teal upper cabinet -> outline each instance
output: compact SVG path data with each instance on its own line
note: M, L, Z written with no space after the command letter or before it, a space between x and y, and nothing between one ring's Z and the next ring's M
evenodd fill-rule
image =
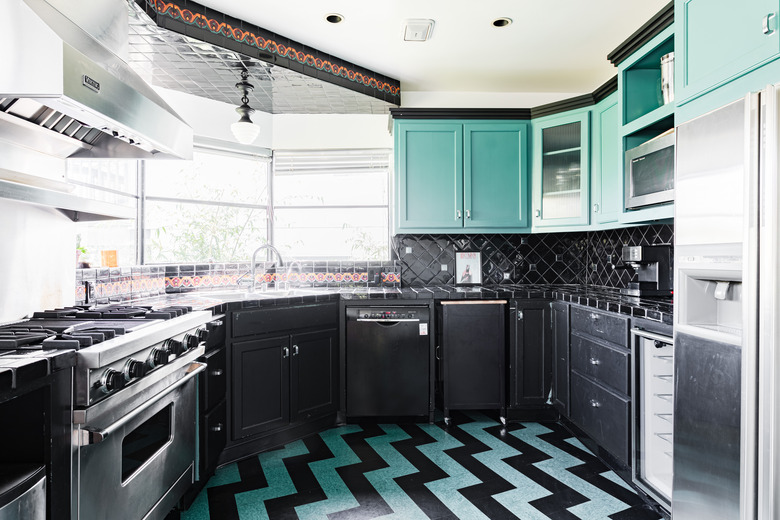
M620 177L622 173L620 138L619 131L620 123L619 119L618 94L614 93L594 106L593 113L593 134L591 206L591 223L595 225L616 222L622 207L622 193L620 189Z
M676 56L675 71L676 96L678 104L683 103L724 83L736 78L780 55L780 28L778 15L779 5L778 0L751 0L747 2L735 2L728 0L675 0L675 15L678 28L675 37Z
M528 225L527 162L528 122L483 121L475 122L443 122L397 120L395 125L397 188L397 210L396 231L401 232L450 232L454 230L465 232L508 232L527 231Z
M567 226L589 224L589 164L590 160L589 147L589 110L577 110L560 116L551 116L534 121L533 148L533 227Z
M444 230L461 229L463 225L463 165L462 161L463 145L463 124L446 122L436 123L404 122L397 124L395 135L396 143L397 199L397 226L399 230L415 230L438 229Z

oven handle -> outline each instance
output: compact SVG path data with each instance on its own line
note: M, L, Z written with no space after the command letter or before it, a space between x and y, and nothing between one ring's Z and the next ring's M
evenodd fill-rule
M207 368L207 364L197 363L192 363L188 369L188 373L182 378L158 394L151 400L142 405L107 427L102 429L92 428L88 426L82 427L80 431L80 445L83 446L102 442L118 429L142 414L166 396L189 381Z
M674 344L673 343L673 337L668 336L647 331L643 329L635 328L631 330L632 336L636 336L641 337L659 342L670 345Z

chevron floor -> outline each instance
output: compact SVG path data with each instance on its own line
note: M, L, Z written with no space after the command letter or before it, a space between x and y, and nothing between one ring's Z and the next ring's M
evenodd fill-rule
M453 414L453 424L354 424L338 427L219 469L188 511L182 513L182 520L330 519L343 520L378 518L397 520L436 519L504 519L543 520L584 519L642 520L662 518L562 427L555 423L510 423L506 427L481 413Z

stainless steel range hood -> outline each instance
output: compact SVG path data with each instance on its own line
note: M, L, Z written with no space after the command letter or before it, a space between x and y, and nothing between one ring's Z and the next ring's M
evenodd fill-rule
M162 99L116 52L128 38L126 18L127 7L122 0L94 0L74 2L70 0L5 0L0 21L0 111L0 153L4 146L20 147L60 158L192 158L192 130ZM83 29L85 16L91 16L93 21L106 19L103 27ZM121 23L113 25L117 6L125 18L123 35Z

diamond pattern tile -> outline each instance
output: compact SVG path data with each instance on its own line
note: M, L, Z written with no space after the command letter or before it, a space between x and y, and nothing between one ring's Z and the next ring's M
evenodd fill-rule
M255 86L249 96L250 106L254 109L274 114L387 114L396 105L328 82L319 80L293 70L244 55L198 39L180 34L157 26L137 3L128 1L130 31L128 64L150 84L238 106L240 102L240 93L234 86L240 79L240 73L245 67L249 72L249 82Z
M584 284L617 288L624 288L635 277L632 269L613 269L618 264L623 245L640 245L673 244L674 232L672 225L654 225L630 228L591 232L554 233L526 235L503 234L487 235L396 235L392 242L392 256L401 264L402 286L419 286L449 284L454 283L455 251L476 250L482 251L482 264L483 284Z

